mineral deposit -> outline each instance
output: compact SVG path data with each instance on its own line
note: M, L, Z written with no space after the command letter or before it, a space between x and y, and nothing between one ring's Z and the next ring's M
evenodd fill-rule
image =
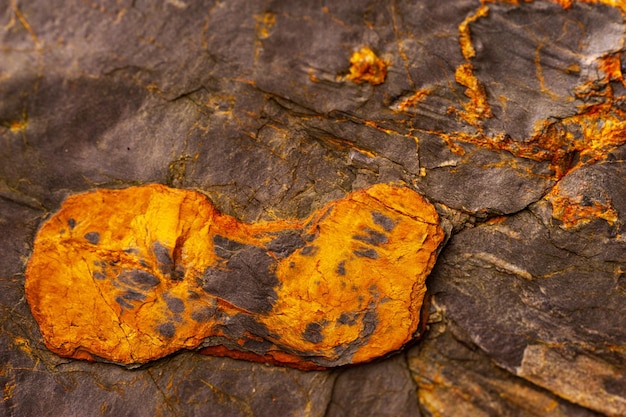
M378 185L356 192L317 211L305 220L244 223L218 212L205 196L195 191L173 189L158 184L117 190L102 190L70 197L40 230L26 273L26 296L49 349L62 356L135 365L166 356L179 350L203 348L203 352L285 364L307 369L365 362L401 348L417 334L426 280L444 236L434 207L409 188Z

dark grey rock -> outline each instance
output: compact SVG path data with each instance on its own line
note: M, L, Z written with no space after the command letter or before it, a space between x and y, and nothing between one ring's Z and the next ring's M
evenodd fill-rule
M590 105L612 105L612 113L623 118L626 91L620 79L605 80L599 58L612 54L624 72L624 19L616 7L576 2L567 10L552 2L486 3L490 13L468 24L475 55L469 60L486 93L493 117L472 125L462 119L467 87L455 81L455 70L466 61L459 44L459 25L479 8L478 0L381 2L344 0L326 4L280 0L219 2L176 0L151 2L15 1L0 4L0 362L1 414L13 417L75 415L147 416L408 415L594 416L624 414L626 254L623 228L626 205L624 174L625 146L609 149L595 161L574 149L571 141L583 141L581 128L563 121ZM200 190L223 212L245 221L303 218L326 203L377 182L400 183L416 188L438 206L451 236L427 285L435 297L429 337L406 354L367 365L329 372L308 372L184 353L132 370L112 365L62 360L47 351L24 297L24 270L38 226L70 194L101 187L113 188L152 182ZM236 302L238 287L229 282L236 270L254 288L255 279L273 280L266 255L225 238L215 248L230 269L206 287ZM346 80L351 53L366 45L389 64L385 82L376 86ZM550 194L554 186L585 207L605 207L608 213L569 228L554 212ZM567 138L559 155L524 154L515 150L551 128ZM130 309L142 300L141 289L155 280L136 271L125 273L123 306ZM277 258L297 250L315 251L306 236L282 235L268 245ZM175 248L154 247L162 272L179 280ZM373 257L382 236L364 233L361 255ZM245 326L262 335L265 329L237 318L228 331L240 333ZM246 308L266 310L274 295L269 293ZM213 306L193 313L194 320L203 321L217 313ZM386 231L393 227L387 218L374 219ZM181 307L172 297L167 305L175 314ZM420 101L409 102L419 90L429 92ZM98 279L106 265L96 265L93 279ZM260 343L251 349L261 355L268 347ZM312 323L308 338L321 336ZM346 314L341 323L349 326L354 317ZM167 336L168 323L156 323ZM348 344L341 355L354 353Z

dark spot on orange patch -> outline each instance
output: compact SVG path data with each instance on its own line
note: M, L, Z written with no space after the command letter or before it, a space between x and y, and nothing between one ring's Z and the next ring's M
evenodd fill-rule
M344 260L342 260L337 266L336 272L340 275L346 275L346 271L345 266L346 261Z
M157 327L157 331L163 336L167 338L172 338L175 334L175 327L174 323L170 322L169 322L162 324Z
M115 298L116 303L122 307L123 308L131 309L135 307L120 296L119 296Z
M223 268L208 267L199 281L201 287L207 293L224 299L231 303L248 311L259 313L271 310L272 304L277 297L274 289L278 284L278 279L271 270L274 261L263 248L252 245L244 245L240 244L232 245L228 242L229 248L238 247L237 251L224 253L228 260Z
M126 284L131 285L136 285L143 289L148 289L152 287L156 286L161 282L158 278L152 274L146 271L135 269L131 270L126 270L121 272L118 277L118 280Z
M314 322L307 324L305 331L302 335L303 339L304 339L312 343L318 343L322 342L324 338L322 334L323 327L321 324Z
M207 307L203 307L198 310L194 311L191 313L191 317L194 321L199 322L207 322L211 320L215 315L216 311L216 307L205 306Z
M390 218L381 213L377 212L372 212L372 217L375 223L381 226L385 231L390 232L395 226L395 222Z
M305 256L311 256L315 255L319 248L315 246L311 245L307 246L305 246L301 251L300 253Z
M185 305L182 299L175 297L165 295L164 299L166 304L169 310L174 313L180 313L184 312L185 308Z
M282 233L276 238L269 243L268 248L271 251L276 255L278 259L282 259L287 257L300 248L305 247L305 242L300 233L296 231L288 231Z
M98 244L100 240L100 236L98 232L90 232L86 234L85 233L84 237L87 241L95 245L97 245Z
M353 251L354 254L359 257L364 257L372 259L378 259L378 253L373 249L366 249L362 250L357 250Z
M388 243L388 238L386 234L379 232L369 228L364 229L365 234L354 235L353 238L361 241L375 246L379 246Z

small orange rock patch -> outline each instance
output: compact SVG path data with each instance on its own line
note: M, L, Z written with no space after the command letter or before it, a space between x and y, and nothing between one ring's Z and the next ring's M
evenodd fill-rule
M380 184L351 194L320 209L303 221L290 220L249 224L218 212L204 195L190 190L172 189L158 184L119 190L102 190L69 197L62 206L39 230L26 272L26 296L48 348L61 356L92 360L99 359L130 365L146 363L182 349L198 349L206 353L284 364L307 370L367 361L398 349L413 338L418 328L426 278L434 264L437 250L444 237L435 208L410 189Z
M381 84L385 81L387 73L387 63L376 55L369 47L363 47L353 53L350 59L351 66L350 71L346 78L358 84L365 82L375 85Z

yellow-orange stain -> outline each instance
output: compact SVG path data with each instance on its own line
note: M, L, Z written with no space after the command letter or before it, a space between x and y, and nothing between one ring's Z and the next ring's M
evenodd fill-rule
M481 4L494 3L500 3L512 5L519 5L521 1L517 0L481 0ZM523 2L528 3L534 1L532 0L522 0Z
M484 86L475 75L473 65L468 62L457 67L455 74L455 80L460 84L466 87L465 94L470 100L462 103L464 110L458 113L465 122L473 126L477 126L481 120L492 117L491 109L488 102L486 92Z
M15 337L13 340L13 345L19 349L27 355L32 359L36 358L35 357L29 340L22 337Z
M387 73L387 63L376 55L373 50L368 47L363 47L353 53L350 59L351 66L348 74L344 78L359 84L367 82L373 85L377 85L381 84L385 81Z
M613 55L609 55L601 58L598 65L599 69L605 73L607 81L620 81L624 84L625 83L621 69L621 59L619 54L615 54Z
M104 190L68 197L61 209L40 228L26 272L26 296L48 348L61 356L92 360L98 358L126 364L144 363L183 349L196 349L210 337L231 338L231 344L204 348L204 353L278 363L305 369L318 369L326 365L363 362L400 348L417 334L426 277L433 266L443 235L435 208L411 189L380 184L351 194L320 209L306 219L245 223L218 212L205 196L194 191L173 189L158 184L119 190ZM272 260L265 273L254 263L228 278L240 279L241 291L251 301L266 294L251 289L264 273L276 279L276 284L266 283L276 293L269 309L256 311L241 300L214 294L202 286L216 274L231 271L221 243L233 251L251 250L257 259L269 256ZM271 246L278 236L302 235L302 245L283 255ZM238 334L229 333L228 323L232 320L246 320L252 327ZM246 345L266 343L264 352L247 349Z
M36 47L39 48L40 43L38 38L34 30L17 5L16 0L10 0L11 6L15 15L24 28L25 28L30 35Z
M543 75L543 68L541 62L541 51L545 45L539 44L535 50L534 57L535 71L538 82L539 80L540 91L548 95L551 99L556 100L558 99L558 95L548 88L545 81L545 77Z
M18 121L9 122L8 127L11 132L20 132L25 130L27 126L27 121L25 120L22 120Z
M489 136L483 132L480 121L492 115L484 86L475 75L470 59L475 56L469 25L481 17L488 16L488 8L485 3L500 2L484 0L479 8L459 25L459 40L462 53L466 61L457 67L454 80L466 87L465 95L470 98L469 102L462 102L463 109L450 108L449 112L459 114L462 120L477 129L474 134L462 132L428 132L440 136L448 145L453 152L463 155L465 151L458 143L463 142L493 150L505 150L516 156L532 160L549 162L553 179L560 179L567 173L585 164L592 163L605 157L607 153L626 142L626 114L618 107L612 104L619 98L613 97L613 90L608 83L613 80L625 83L621 69L621 54L612 54L598 58L598 67L605 75L606 88L598 90L592 82L577 86L575 93L579 99L596 97L600 100L587 100L601 104L581 105L577 114L563 118L557 122L546 120L537 122L532 137L523 141L512 138L503 133ZM551 97L556 97L547 87L540 62L541 44L535 50L536 75L540 85L540 89ZM589 3L601 3L617 7L623 11L625 2L609 1L585 1ZM575 65L562 69L566 72L580 72L580 66ZM505 107L507 98L502 96L497 99ZM572 2L557 2L567 9ZM576 136L571 132L578 132Z
M572 5L576 3L603 4L609 6L614 7L621 11L622 13L626 13L626 2L623 0L548 0L554 3L561 5L565 10L569 9Z
M271 12L266 12L260 15L255 15L254 18L256 22L255 29L255 33L258 39L264 39L269 37L271 29L275 25L276 21L276 14Z
M489 8L483 4L479 7L475 13L467 17L459 26L459 41L461 49L463 56L467 61L474 57L476 53L471 40L471 33L469 25L479 19L479 18L488 16Z
M431 89L420 89L393 105L393 109L397 111L407 111L414 107L431 93Z
M626 142L626 119L622 111L613 107L610 101L584 109L578 114L564 118L558 123L546 120L537 124L536 131L530 139L522 142L502 134L490 136L481 133L470 135L461 133L440 135L455 153L464 154L463 149L455 142L463 142L493 150L506 150L515 156L540 162L548 162L553 173L552 178L559 179L569 172L579 167L605 158L606 154ZM573 131L578 131L579 137L574 137Z
M13 393L16 387L16 384L12 382L6 382L3 389L3 401L7 401L11 399L13 397Z
M576 3L599 4L603 4L609 6L614 7L621 11L622 13L626 13L626 2L623 0L546 0L546 1L560 5L563 9L568 10ZM519 5L521 0L481 0L481 4L492 3L501 3L513 5ZM534 0L522 0L523 3L530 3L534 2Z
M599 201L595 200L587 202L584 201L583 195L570 195L562 191L558 183L545 198L552 204L552 217L561 222L561 227L565 229L570 229L579 226L587 224L595 219L602 219L612 226L618 221L619 215L607 197L605 201Z
M463 110L459 111L455 109L451 109L452 112L457 112L462 119L467 123L477 128L480 128L479 124L481 120L492 117L491 109L488 102L484 86L474 74L474 68L470 61L476 54L471 38L470 24L474 22L480 18L488 16L489 8L483 4L475 11L475 13L467 17L464 21L459 24L459 42L462 54L466 61L459 65L455 72L455 81L467 88L464 94L471 100L461 103Z

